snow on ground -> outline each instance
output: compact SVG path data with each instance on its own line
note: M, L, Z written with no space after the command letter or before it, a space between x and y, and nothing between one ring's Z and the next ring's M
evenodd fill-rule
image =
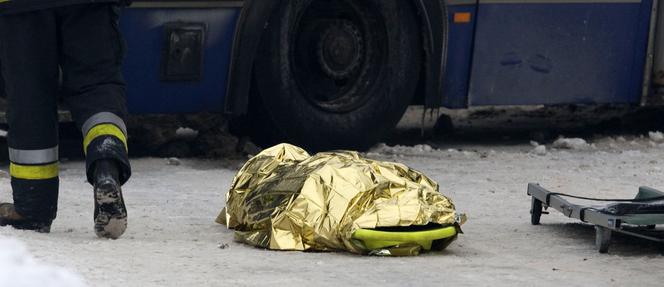
M649 137L652 141L657 142L664 142L664 133L660 132L661 131L657 131L655 132L649 132Z
M80 276L62 268L46 265L36 262L23 244L17 240L0 237L0 286L27 287L81 287L86 286Z
M566 150L551 148L540 155L532 153L533 147L528 142L518 145L497 143L489 144L449 144L436 147L397 147L379 146L367 154L371 158L401 162L421 171L440 183L441 191L452 198L460 211L467 213L469 220L463 227L464 233L446 251L407 258L386 258L359 256L346 253L313 253L265 251L234 242L232 232L213 221L223 206L225 192L242 162L182 159L174 160L147 158L133 160L133 178L125 187L125 197L129 210L129 229L123 238L114 241L97 239L92 229L92 191L84 182L83 161L66 162L62 166L60 212L50 235L0 228L0 236L17 238L26 243L30 252L41 262L73 270L82 275L90 286L416 286L662 286L664 258L655 246L647 241L621 236L616 237L609 254L598 254L594 247L594 229L556 213L544 215L540 226L530 226L530 199L526 194L527 182L537 182L551 190L597 197L632 197L640 184L664 189L664 147L646 137L611 137L589 140L597 148ZM10 199L9 179L0 176L0 200Z
M439 150L435 149L429 145L425 144L421 144L413 146L409 146L399 145L390 146L384 143L380 143L375 146L369 150L368 154L381 154L408 155L424 155L439 152Z
M587 143L584 139L578 138L564 138L562 137L558 139L551 145L555 148L564 149L571 149L578 150L589 149L593 147L593 146Z

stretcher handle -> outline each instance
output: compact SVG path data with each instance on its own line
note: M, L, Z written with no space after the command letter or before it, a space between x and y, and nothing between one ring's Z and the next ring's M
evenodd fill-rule
M664 200L664 196L653 197L649 198L637 199L616 199L596 198L586 197L573 195L562 193L561 193L552 192L547 194L546 200L547 204L548 204L550 197L554 195L573 198L578 199L594 201L618 202L649 202L653 201Z

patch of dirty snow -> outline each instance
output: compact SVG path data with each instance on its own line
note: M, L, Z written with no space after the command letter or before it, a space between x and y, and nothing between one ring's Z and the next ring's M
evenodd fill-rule
M638 150L625 150L627 151L622 151L621 154L625 156L627 158L637 158L641 156L642 156L642 152Z
M24 244L16 240L7 238L0 238L0 286L35 287L82 287L86 285L80 276L62 268L46 265L36 262L26 248Z
M592 148L592 145L588 144L585 139L577 138L566 138L562 137L558 139L552 144L553 148L561 149L582 150L586 150Z
M176 157L172 157L167 159L167 164L170 165L177 166L181 165L181 160Z
M547 151L546 146L542 145L538 145L534 147L534 149L530 152L532 153L541 156L543 156L547 154Z
M193 129L184 127L181 127L177 129L175 133L177 137L184 138L195 138L197 135L198 137L199 132Z
M380 143L370 149L368 153L389 154L401 154L416 155L429 154L440 150L434 148L429 145L425 144L420 144L413 146L406 146L400 145L390 146L384 143Z
M664 133L660 132L661 131L656 131L654 132L649 132L649 137L652 141L657 143L664 142Z

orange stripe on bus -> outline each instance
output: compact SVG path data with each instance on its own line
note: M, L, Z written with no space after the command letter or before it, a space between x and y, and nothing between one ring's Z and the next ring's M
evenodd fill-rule
M467 12L457 12L459 13L454 13L454 23L470 23L471 21L471 13Z

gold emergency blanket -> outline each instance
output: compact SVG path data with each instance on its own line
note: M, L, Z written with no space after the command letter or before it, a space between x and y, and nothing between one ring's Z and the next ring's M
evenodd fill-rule
M355 152L347 151L321 153L311 156L304 150L293 145L281 144L265 150L249 160L237 174L226 197L226 207L217 218L217 222L235 230L237 240L255 246L277 250L302 250L317 251L344 250L364 254L378 251L368 248L363 242L353 238L354 232L360 229L379 230L395 228L417 227L421 229L426 226L447 227L452 226L458 231L457 215L452 201L438 192L438 184L424 175L401 164L365 159ZM457 237L453 236L437 246L438 250L444 248ZM405 256L419 253L419 247L414 254L411 247ZM394 246L393 250L398 250L399 246Z

